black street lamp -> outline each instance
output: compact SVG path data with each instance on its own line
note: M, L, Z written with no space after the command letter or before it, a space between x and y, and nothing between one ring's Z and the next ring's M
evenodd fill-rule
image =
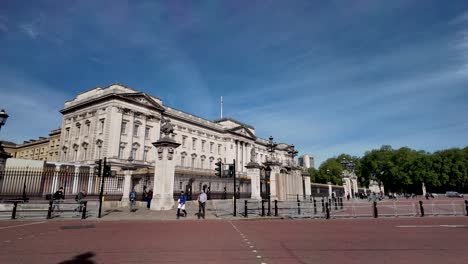
M328 184L331 184L330 177L330 169L327 169L326 171L328 178Z
M272 170L270 166L267 166L265 169L266 188L266 192L268 204L268 210L267 215L270 216L271 216L271 203L270 186L270 178L271 172Z
M3 162L8 158L11 157L8 153L5 152L2 145L2 143L0 140L0 169L2 169ZM1 109L0 112L0 131L1 129L1 128L6 122L9 116L4 109Z

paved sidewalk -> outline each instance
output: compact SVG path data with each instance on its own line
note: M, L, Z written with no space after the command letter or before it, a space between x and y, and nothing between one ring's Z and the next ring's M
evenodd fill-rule
M118 220L181 220L198 220L198 201L188 201L186 204L187 217L180 217L180 219L176 219L177 209L175 204L174 209L165 211L158 211L150 210L145 207L137 207L135 211L131 212L129 207L113 208L107 208L103 210L102 216L101 220L109 220L113 221ZM211 201L207 201L205 219L222 219L215 216L215 212L216 212L213 204Z

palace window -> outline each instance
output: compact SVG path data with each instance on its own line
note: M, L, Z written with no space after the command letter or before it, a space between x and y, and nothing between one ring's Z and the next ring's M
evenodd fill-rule
M192 138L192 149L195 150L196 148L196 141L197 139L196 138Z
M139 124L134 124L133 132L133 136L136 137L138 137Z
M150 131L150 127L146 127L145 130L145 139L149 139Z
M213 147L214 143L212 142L210 142L210 153L213 153Z
M181 167L184 167L185 165L185 155L181 155Z
M90 133L90 122L88 119L85 123L86 127L86 135L89 135Z
M205 150L205 142L207 141L203 140L202 139L201 151L204 152Z
M125 146L124 145L120 145L119 149L119 153L118 155L119 159L123 159L123 155L125 148Z
M103 133L104 131L104 129L105 119L100 119L99 122L100 120L100 124L99 133Z
M126 134L126 128L127 122L126 121L122 121L121 128L121 134Z
M182 136L182 147L186 147L186 142L187 136Z
M149 149L147 148L144 149L143 157L143 161L147 161L147 158Z
M221 144L218 144L218 154L221 154Z

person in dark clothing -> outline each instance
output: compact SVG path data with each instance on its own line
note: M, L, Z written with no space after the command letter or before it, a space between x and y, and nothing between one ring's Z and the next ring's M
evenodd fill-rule
M87 192L84 190L80 191L75 197L75 201L76 201L78 205L75 211L82 212L83 208L84 200L86 196Z
M63 187L60 187L58 191L55 192L52 198L53 198L53 203L54 205L52 209L54 211L55 209L60 210L60 205L58 205L64 201L62 200L65 200L64 190Z
M147 209L150 209L151 201L153 197L153 191L150 189L147 193L146 199L147 203Z

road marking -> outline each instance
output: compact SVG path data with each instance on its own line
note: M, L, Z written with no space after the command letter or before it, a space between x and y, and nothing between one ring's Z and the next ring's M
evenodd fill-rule
M3 242L8 243L11 242L9 241L11 240L7 240Z
M32 225L37 224L46 223L46 221L41 221L43 222L37 222L24 224L16 225L12 226L0 227L0 230L5 229L18 227Z
M468 227L468 225L400 225L395 227L404 228L435 228L444 227L453 228Z
M256 250L252 250L252 252L256 253L258 251Z
M261 258L261 256L259 255L255 256L258 258Z

